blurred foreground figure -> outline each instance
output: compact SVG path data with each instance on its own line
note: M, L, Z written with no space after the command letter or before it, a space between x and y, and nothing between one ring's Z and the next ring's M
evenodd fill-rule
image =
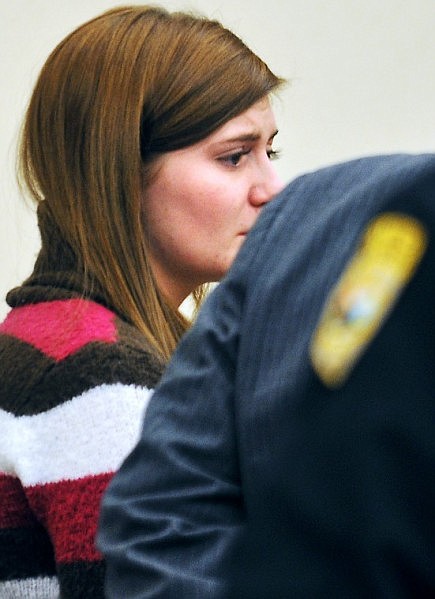
M195 325L181 343L148 407L141 439L112 482L103 503L99 543L108 560L108 597L215 598L409 598L435 596L435 437L434 433L435 347L435 155L396 155L360 159L311 173L294 181L265 209L225 279L207 301Z

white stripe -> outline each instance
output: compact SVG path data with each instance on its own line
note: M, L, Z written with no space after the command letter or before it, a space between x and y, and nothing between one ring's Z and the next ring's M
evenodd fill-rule
M28 578L20 580L15 580L0 582L0 599L59 599L59 587L57 577L41 577L39 578Z
M46 412L33 416L16 417L0 409L0 470L18 476L22 482L26 486L68 479L74 479L88 475L115 471L136 443L141 429L143 416L153 390L132 385L115 384L98 386Z

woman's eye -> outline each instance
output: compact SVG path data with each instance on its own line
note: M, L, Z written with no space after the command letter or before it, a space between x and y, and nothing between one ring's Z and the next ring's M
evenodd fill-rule
M249 150L244 150L246 151L239 151L226 156L220 158L219 160L229 165L234 167L238 166L243 156L249 154Z
M267 155L270 160L275 160L279 158L280 156L280 151L271 149L267 151Z

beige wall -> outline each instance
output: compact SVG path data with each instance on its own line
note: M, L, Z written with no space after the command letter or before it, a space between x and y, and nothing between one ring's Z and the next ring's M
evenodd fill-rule
M195 9L220 20L235 31L279 74L292 80L292 84L281 96L282 100L276 107L280 131L276 146L284 151L277 167L285 181L302 172L333 162L369 153L435 151L435 75L433 69L435 50L435 0L247 0L163 0L159 3L171 9ZM15 142L22 114L34 80L47 55L58 41L77 25L98 13L121 2L100 0L0 0L0 87L0 198L2 215L0 221L0 319L7 309L3 299L7 289L17 284L30 273L39 242L33 213L20 198L14 179Z

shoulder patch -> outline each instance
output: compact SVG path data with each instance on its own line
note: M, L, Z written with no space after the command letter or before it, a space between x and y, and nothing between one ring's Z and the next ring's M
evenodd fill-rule
M315 371L326 386L334 388L343 384L356 362L378 330L403 289L412 276L425 251L427 244L426 231L420 222L413 218L397 213L384 213L370 222L363 235L359 246L327 300L317 328L313 336L310 349L311 362Z

